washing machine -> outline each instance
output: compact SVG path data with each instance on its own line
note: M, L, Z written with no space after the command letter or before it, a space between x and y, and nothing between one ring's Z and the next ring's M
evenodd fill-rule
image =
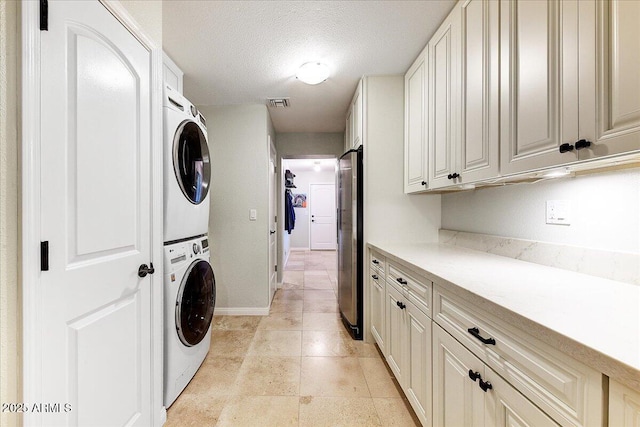
M164 270L164 303L165 309L164 320L164 407L169 407L184 389L200 367L208 352L211 339L210 328L215 307L216 289L214 273L210 263L208 239L206 235L198 238L165 245Z
M165 86L163 107L164 123L164 243L206 234L208 230L209 214L209 186L211 174L210 156L207 137L206 120L191 102L169 86Z

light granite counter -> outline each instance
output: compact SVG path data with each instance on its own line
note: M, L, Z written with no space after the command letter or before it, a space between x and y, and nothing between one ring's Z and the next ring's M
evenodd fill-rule
M640 286L615 281L445 244L388 244L372 242L367 245L391 260L449 290L483 310L492 314L563 352L577 360L632 388L640 391Z

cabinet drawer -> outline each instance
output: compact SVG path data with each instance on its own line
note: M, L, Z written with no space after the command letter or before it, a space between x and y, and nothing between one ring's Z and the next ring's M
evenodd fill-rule
M377 271L383 277L385 273L385 267L386 265L385 258L376 252L372 250L369 251L370 257L369 264L371 268Z
M486 313L480 312L468 303L450 294L437 285L434 294L434 320L495 371L509 382L524 395L562 425L575 426L598 425L602 419L602 374L572 359L540 341Z
M402 286L403 292L407 298L417 306L421 310L430 317L432 316L431 312L432 302L432 282L422 278L419 279L414 275L409 274L395 263L388 262L388 270L387 281L392 284L397 288Z

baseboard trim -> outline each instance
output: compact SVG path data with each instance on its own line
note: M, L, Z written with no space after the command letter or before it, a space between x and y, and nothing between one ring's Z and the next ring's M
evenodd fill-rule
M214 311L214 315L225 315L238 316L242 315L247 316L265 316L269 315L269 307L216 307Z

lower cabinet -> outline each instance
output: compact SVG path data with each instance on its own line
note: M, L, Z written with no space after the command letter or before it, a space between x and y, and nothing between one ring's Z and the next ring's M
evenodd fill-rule
M404 290L400 290L393 285L387 283L386 290L386 319L387 327L385 356L390 367L404 391L416 414L424 426L431 426L431 395L432 391L431 374L431 319L406 297Z
M433 334L433 426L465 427L480 426L558 426L555 422L481 361L434 322Z
M380 350L384 354L385 352L385 338L386 334L385 329L385 277L375 270L370 269L369 288L371 332Z
M640 392L631 389L615 381L611 380L609 386L609 427L636 427L640 426Z

